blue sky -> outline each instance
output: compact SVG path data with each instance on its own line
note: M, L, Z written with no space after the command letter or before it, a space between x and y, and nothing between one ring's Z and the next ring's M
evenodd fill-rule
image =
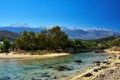
M8 25L21 22L26 23L32 26L44 25L49 26L56 25L65 26L69 27L74 26L83 28L88 27L95 27L111 29L115 30L120 31L120 0L0 0L0 25Z

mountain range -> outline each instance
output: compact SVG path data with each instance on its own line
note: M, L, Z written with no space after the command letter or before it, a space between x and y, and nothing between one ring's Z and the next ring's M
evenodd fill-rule
M90 29L86 28L82 28L70 27L61 27L62 30L67 34L68 34L69 38L74 39L80 39L87 40L92 39L96 39L112 36L120 36L120 32L118 32L111 30L99 28L88 28ZM25 24L13 24L9 26L0 26L0 30L3 30L13 32L19 34L25 30L28 31L33 31L37 33L38 33L42 30L47 29L49 28L45 26L34 27L31 27L28 25L24 23Z

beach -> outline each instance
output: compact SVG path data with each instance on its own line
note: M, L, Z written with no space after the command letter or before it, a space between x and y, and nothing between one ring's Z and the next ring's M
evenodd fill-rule
M69 53L53 53L41 55L37 55L23 54L13 54L13 52L10 52L12 53L8 53L7 56L5 53L1 53L0 55L0 59L31 59L38 58L42 59L45 58L51 58L56 57L69 55Z
M98 66L88 69L85 71L78 73L77 72L74 76L73 74L72 76L67 78L66 80L120 80L119 75L120 77L119 73L120 75L120 51L113 51L109 49L104 50L105 52L109 54L109 53L112 54L106 61L107 62L103 61L105 62L100 62L102 63Z

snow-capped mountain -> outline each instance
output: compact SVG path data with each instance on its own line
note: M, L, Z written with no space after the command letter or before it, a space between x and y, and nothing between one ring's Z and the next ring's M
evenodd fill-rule
M68 34L69 38L74 39L82 39L86 40L91 39L95 39L102 38L110 36L120 36L120 33L115 31L110 30L101 28L83 28L69 27L61 27L62 30L67 34ZM9 26L4 26L2 27L1 25L0 30L5 30L17 33L20 33L24 31L24 30L29 31L33 31L37 33L41 31L42 30L47 29L49 28L45 26L33 27L29 26L28 24L24 23L21 24L17 23L18 24L13 24Z

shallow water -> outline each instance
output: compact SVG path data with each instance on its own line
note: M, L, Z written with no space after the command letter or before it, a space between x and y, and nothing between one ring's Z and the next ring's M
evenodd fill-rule
M83 69L87 69L87 68L95 66L91 63L94 61L99 60L105 60L107 56L110 56L107 54L96 54L92 52L85 52L83 53L82 53L71 55L60 57L44 59L31 59L27 60L27 59L22 60L12 59L0 59L0 80L59 80L67 77ZM63 65L68 67L69 69L66 70L66 69L63 71L59 71L58 67ZM82 60L82 63L79 64L74 62L74 60Z

